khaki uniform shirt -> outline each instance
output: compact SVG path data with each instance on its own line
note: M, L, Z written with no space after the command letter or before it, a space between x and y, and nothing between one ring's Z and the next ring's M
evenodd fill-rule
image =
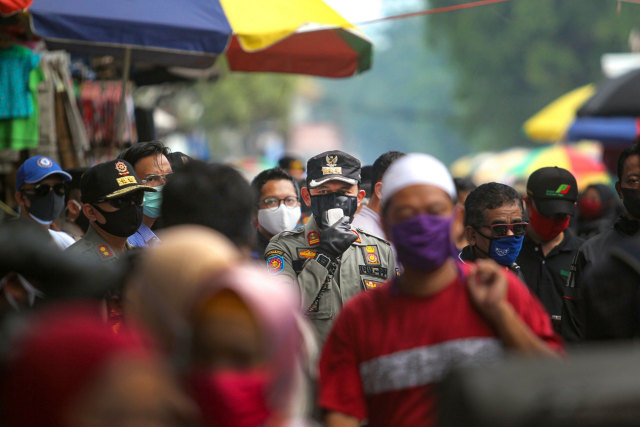
M85 236L67 248L66 251L71 253L78 254L89 259L106 262L110 262L115 261L118 257L118 255L94 228L90 225Z
M320 239L320 231L316 224L312 216L306 225L295 230L283 232L273 237L266 248L265 257L270 274L285 276L298 286L302 308L313 324L320 342L324 341L336 316L344 303L361 291L377 287L387 280L397 275L396 264L389 242L359 229L351 229L359 237L341 256L335 265L324 266L315 259Z

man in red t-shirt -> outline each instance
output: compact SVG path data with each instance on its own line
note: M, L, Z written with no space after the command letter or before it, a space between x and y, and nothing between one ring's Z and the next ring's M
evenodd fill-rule
M454 366L490 362L501 358L505 350L515 350L525 354L555 356L562 352L562 341L553 331L547 314L539 302L517 278L489 260L479 260L478 264L461 265L456 262L456 250L450 237L455 221L461 221L461 212L454 210L455 186L445 166L435 158L424 154L410 154L393 163L383 178L383 222L387 235L396 246L398 257L404 268L403 274L391 283L356 296L342 309L326 341L320 363L320 405L327 411L326 422L328 426L359 426L361 421L368 420L370 426L433 425L436 417L436 398L434 387L447 371Z

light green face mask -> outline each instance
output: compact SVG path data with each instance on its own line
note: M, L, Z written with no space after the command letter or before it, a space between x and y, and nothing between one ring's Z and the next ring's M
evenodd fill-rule
M154 192L144 192L143 209L143 213L147 216L154 219L160 217L161 208L162 200L162 190L164 186L152 187L158 191Z

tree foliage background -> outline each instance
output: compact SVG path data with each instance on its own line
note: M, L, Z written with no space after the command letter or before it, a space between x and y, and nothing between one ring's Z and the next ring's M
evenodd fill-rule
M640 23L640 5L622 4L618 14L616 1L594 0L513 0L509 2L430 16L427 28L428 45L444 48L456 73L455 94L458 113L454 123L474 149L497 149L526 143L521 128L524 121L553 99L578 86L602 79L600 58L603 53L628 51L627 42L630 30ZM451 6L452 0L425 0L425 7Z

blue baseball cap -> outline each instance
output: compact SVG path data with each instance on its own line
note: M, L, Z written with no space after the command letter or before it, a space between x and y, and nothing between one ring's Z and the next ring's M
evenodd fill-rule
M72 179L71 175L66 172L55 162L51 159L45 156L37 156L27 159L19 168L16 177L16 191L18 191L23 184L27 183L29 184L36 183L49 176L56 174L61 176L64 182L69 181Z

